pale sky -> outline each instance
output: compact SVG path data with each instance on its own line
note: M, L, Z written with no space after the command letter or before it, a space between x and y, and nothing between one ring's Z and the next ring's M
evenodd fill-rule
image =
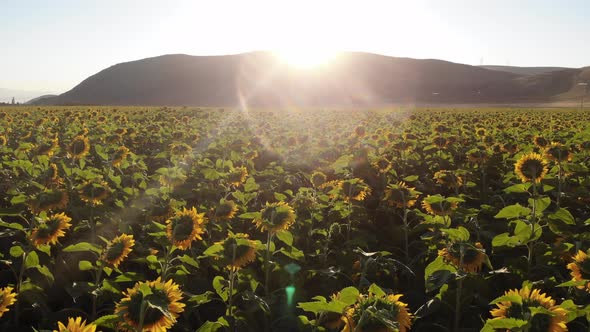
M313 55L313 51L364 51L394 56L418 58L433 58L474 65L491 64L522 66L550 66L581 67L590 65L590 0L479 0L337 1L223 0L219 1L143 0L37 0L0 0L0 88L61 93L70 89L87 77L114 64L165 54L211 55L240 53L256 50L305 50Z

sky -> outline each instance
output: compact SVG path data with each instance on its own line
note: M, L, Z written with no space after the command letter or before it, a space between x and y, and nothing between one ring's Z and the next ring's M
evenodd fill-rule
M309 56L321 51L362 51L402 57L439 59L472 65L487 64L522 66L548 66L581 67L590 65L589 21L590 0L445 0L323 1L239 0L233 1L163 0L24 0L18 1L0 0L0 88L8 89L62 93L72 88L86 78L114 64L165 54L214 55L239 53L257 50L306 51Z

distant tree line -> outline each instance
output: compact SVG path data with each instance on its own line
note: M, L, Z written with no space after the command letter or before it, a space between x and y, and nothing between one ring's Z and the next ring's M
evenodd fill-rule
M20 102L15 102L15 98L13 96L12 99L10 103L6 102L0 102L0 105L20 105Z

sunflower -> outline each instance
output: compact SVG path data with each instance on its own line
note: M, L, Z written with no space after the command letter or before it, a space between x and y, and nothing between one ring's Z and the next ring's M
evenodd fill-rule
M236 187L238 186L245 181L248 174L247 168L243 166L235 168L228 174L228 181L231 186L235 186Z
M348 202L351 200L362 201L371 193L371 189L363 180L358 178L347 180L340 182L340 188L344 197L344 200Z
M238 210L238 207L233 201L229 200L222 200L218 206L216 208L214 214L216 219L221 220L229 220L233 218L236 214Z
M0 146L5 146L7 145L7 141L8 141L6 136L4 135L0 135Z
M90 147L89 141L87 137L83 135L77 135L72 141L68 148L68 153L69 157L72 157L76 159L80 159L89 153Z
M60 184L64 181L59 177L59 173L57 165L54 163L50 163L47 169L40 176L40 182L44 184L47 188L53 184Z
M581 250L579 250L577 254L573 257L573 262L566 265L570 272L573 281L586 281L586 284L577 286L577 288L582 289L586 289L586 291L590 292L590 260L588 257L588 253Z
M230 233L226 239L215 244L221 245L223 249L217 258L223 261L229 269L237 270L247 265L256 259L256 241L250 240L248 234L240 233L234 234Z
M66 207L69 199L67 192L54 189L45 190L39 193L29 200L29 207L33 213L38 213L44 211L62 209Z
M541 148L545 148L549 143L546 138L539 136L534 137L534 141L533 139L535 145Z
M133 239L133 235L122 234L111 241L105 250L103 254L103 260L112 265L116 268L121 264L123 260L127 257L132 250L132 248L135 244L135 240Z
M342 332L406 332L410 329L411 325L412 314L407 310L407 304L400 301L401 294L379 295L370 294L367 296L360 296L356 304L346 311L346 323ZM383 320L375 317L375 313L387 314L387 317L395 318L392 320L388 320L389 325L384 324Z
M159 182L162 186L168 186L173 187L177 186L181 184L185 181L187 177L183 169L178 167L173 167L171 168L164 168L157 171L158 175L160 173Z
M556 161L557 162L572 161L573 153L565 146L560 143L555 142L545 149L545 157L550 160Z
M471 273L477 273L480 271L485 259L485 254L483 251L483 247L480 242L475 243L475 248L469 245L463 245L464 249L463 258L463 263L460 267L461 260L460 259L460 248L462 245L457 243L451 245L438 251L438 256L443 257L445 261L450 262L455 266L461 268L465 271Z
M102 201L107 198L110 193L110 189L105 181L95 182L97 181L89 181L82 185L79 191L79 195L81 200L93 206L102 205Z
M39 247L40 245L49 244L49 245L56 244L59 238L65 236L65 231L71 227L70 223L72 219L63 213L48 215L46 218L42 219L38 226L33 229L30 236L31 241L33 242L35 246Z
M488 152L485 147L483 147L479 146L479 147L472 149L468 151L467 156L468 160L474 163L478 164L483 163L488 160L490 156L489 156Z
M116 305L115 312L123 321L125 326L121 326L121 328L134 331L138 330L142 314L143 314L143 322L142 331L159 332L164 332L174 325L179 314L184 311L185 304L181 303L182 297L182 293L178 285L171 280L165 283L159 278L154 281L137 282L133 288L129 288L126 292L123 292L124 297ZM145 312L141 312L142 305L146 299L151 303L157 303L159 308L154 308L150 306L145 306ZM146 286L150 289L150 295L145 295L142 291Z
M550 297L536 289L532 290L526 286L520 290L510 290L505 292L505 296L510 296L519 297L522 304L510 301L502 301L496 304L497 308L490 311L491 315L496 319L512 318L524 320L528 320L530 328L527 330L532 331L564 332L568 330L566 325L567 317L567 311L559 306L555 305L555 301ZM551 314L540 312L531 317L531 307L541 307L551 312Z
M262 231L268 231L275 234L278 231L288 229L295 221L295 214L293 208L284 202L269 203L267 202L265 207L261 210L261 216L253 221L258 229Z
M381 173L386 173L392 168L392 164L388 159L384 158L380 158L377 160L372 164L374 168L378 170L380 174Z
M443 149L447 147L449 143L447 139L445 137L439 136L437 136L433 138L432 143L437 147L440 149Z
M310 181L313 186L317 188L321 187L327 180L327 176L323 173L319 171L313 172L310 178Z
M112 162L111 162L113 167L119 167L124 159L127 157L130 151L126 146L121 146L115 151Z
M47 143L42 143L38 145L35 151L36 155L40 156L44 155L50 157L55 153L55 151L58 147L58 142L59 142L58 138L56 138L51 140Z
M0 289L0 318L7 312L9 311L8 307L15 303L17 294L13 292L12 293L13 289L12 287L7 287Z
M192 147L189 145L185 143L173 143L169 146L171 154L174 156L184 157L190 155L192 152Z
M89 323L87 324L85 320L83 321L81 317L73 318L69 317L67 325L65 325L61 322L58 322L58 330L54 330L54 332L95 332L97 327L95 324Z
M447 170L440 170L435 173L433 177L436 181L436 183L447 186L453 188L460 187L463 183L463 179L459 176L454 173L454 172Z
M539 154L535 153L530 153L522 156L515 164L515 173L523 182L527 182L531 181L535 183L538 183L544 178L548 171L547 164L546 160Z
M206 221L203 213L198 214L196 208L192 207L189 211L185 208L181 211L177 211L171 219L166 220L167 228L167 238L177 247L183 250L190 249L193 241L197 240L202 240L201 234L204 234L204 225Z
M458 201L453 199L445 198L440 195L430 196L429 194L422 202L422 206L429 214L437 216L447 216L451 214L455 210L458 208Z
M159 222L163 222L170 218L174 213L174 211L172 207L169 203L165 202L160 202L162 203L156 204L154 205L150 214L151 219L154 221Z
M385 195L383 200L387 202L390 206L394 206L398 208L409 208L414 206L421 192L416 191L415 188L407 186L405 182L399 182L396 184L390 184L385 191Z

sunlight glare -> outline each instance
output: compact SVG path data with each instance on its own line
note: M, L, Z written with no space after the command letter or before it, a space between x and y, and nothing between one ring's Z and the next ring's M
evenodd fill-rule
M322 50L307 48L298 48L296 49L291 49L279 50L274 52L281 60L289 65L297 68L306 69L317 67L329 63L336 58L339 52L327 50Z

